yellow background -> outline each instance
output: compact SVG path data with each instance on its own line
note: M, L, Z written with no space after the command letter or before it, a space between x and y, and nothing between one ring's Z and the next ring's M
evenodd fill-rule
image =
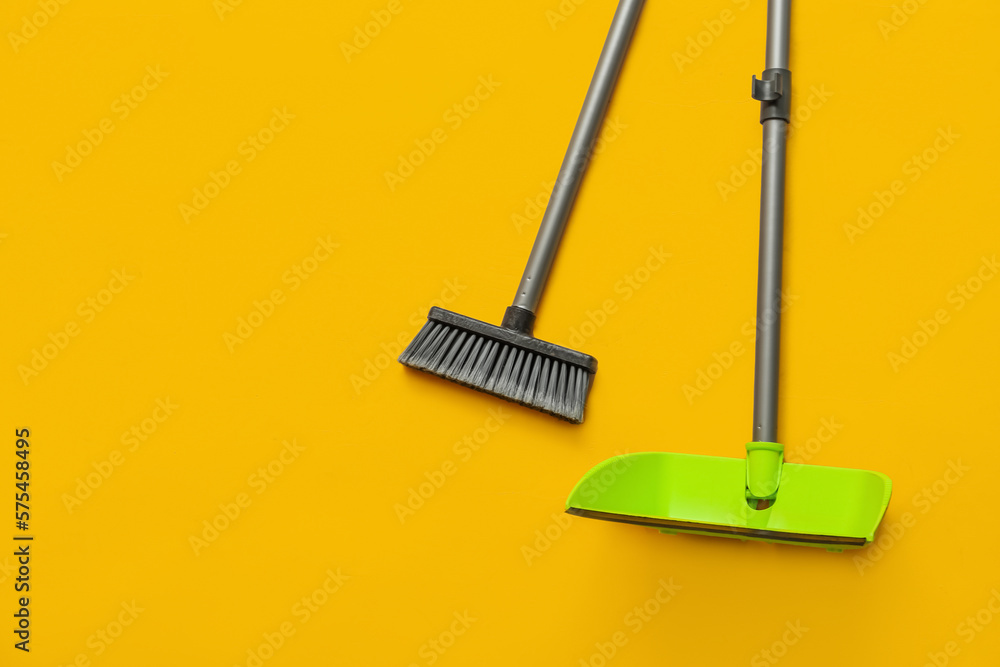
M753 353L736 356L724 373L710 366L735 343L752 349L743 327L754 316L759 175L748 154L759 149L758 104L749 99L750 76L763 68L765 1L648 2L608 119L619 121L587 178L538 319L538 336L594 354L601 363L583 427L573 426L389 363L438 298L458 312L497 323L511 297L538 224L525 202L554 178L613 13L613 0L564 1L538 0L508 3L400 0L391 22L349 59L343 49L387 2L243 2L222 13L211 1L69 0L29 38L10 43L40 6L35 0L10 0L0 11L3 173L0 255L4 464L14 467L14 428L32 430L32 652L13 650L11 546L0 557L1 664L92 665L252 665L266 633L295 629L265 665L602 664L600 646L625 633L608 665L772 665L761 651L776 651L783 665L924 664L932 653L954 665L990 665L1000 650L1000 619L970 634L967 622L1000 588L996 518L999 281L988 282L959 310L953 292L997 252L996 7L988 2L911 2L907 16L880 2L797 3L793 10L794 109L806 116L790 137L785 286L795 299L784 316L780 434L790 451L813 440L809 463L873 469L890 474L895 488L877 551L846 553L684 536L561 516L565 497L587 469L617 452L655 450L739 456L750 433ZM439 127L448 138L393 192L384 176ZM232 160L240 170L203 211L186 221L179 208ZM61 181L52 166L104 119L115 128ZM888 358L941 308L949 319L909 362L894 369ZM284 300L244 343L227 345L226 336L276 289ZM859 237L844 230L898 178L906 189ZM276 108L295 116L251 162L239 146L268 124ZM120 440L168 398L178 406L134 452ZM197 550L190 540L242 494L251 502L215 539ZM458 128L444 114L490 77L500 84ZM682 588L635 632L626 615L655 595L661 580ZM915 183L904 169L948 128L958 136ZM20 370L70 322L80 329L35 377ZM453 473L403 522L396 507L449 462ZM340 247L294 290L288 276L327 237ZM79 307L123 271L134 277L91 321ZM167 74L126 117L114 103L158 66ZM328 570L349 577L305 622L296 605L325 585ZM672 257L630 296L620 285L660 247ZM304 450L262 489L256 473L293 441ZM112 457L121 464L70 511L66 498ZM498 408L506 422L464 461L454 443L478 436ZM109 646L96 639L134 602L142 611ZM442 655L431 647L465 611L475 620ZM701 371L719 376L702 396L684 397ZM749 172L746 183L722 197L734 169ZM614 311L598 328L584 324L610 301ZM705 44L690 62L677 64L690 39ZM950 460L969 469L953 485L946 480ZM811 86L833 94L808 110ZM16 532L7 507L2 540Z

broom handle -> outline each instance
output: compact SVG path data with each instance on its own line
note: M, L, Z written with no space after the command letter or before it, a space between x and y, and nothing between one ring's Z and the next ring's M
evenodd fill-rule
M534 313L538 305L592 152L643 6L645 0L620 0L583 106L520 283L513 306Z
M762 100L763 144L757 308L757 330L755 348L754 419L753 442L777 442L782 264L787 132L790 115L791 80L780 72L788 72L789 46L790 0L768 0L766 70L761 81L754 81L754 98ZM763 85L769 78L782 78L769 88Z

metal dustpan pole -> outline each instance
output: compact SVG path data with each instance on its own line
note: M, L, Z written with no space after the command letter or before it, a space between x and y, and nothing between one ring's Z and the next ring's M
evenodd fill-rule
M778 403L783 236L785 199L786 149L791 90L788 66L790 10L790 0L770 0L768 7L765 71L760 81L754 79L753 97L762 101L761 121L763 128L762 174L755 358L753 442L777 442Z
M787 132L790 119L791 74L788 68L790 17L790 0L770 0L768 6L765 69L759 81L755 75L752 80L752 97L761 102L761 120L763 137L755 356L754 397L754 421L751 442L747 444L746 481L747 497L758 508L766 508L777 496L783 458L783 447L777 440L780 353L780 325L782 301L782 266Z

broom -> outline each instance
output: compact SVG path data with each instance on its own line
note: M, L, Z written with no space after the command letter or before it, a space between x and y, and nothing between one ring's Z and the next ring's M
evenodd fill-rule
M643 6L644 0L620 0L594 75L513 303L507 310L499 327L437 307L431 308L425 325L399 358L401 364L445 378L474 389L547 413L574 423L583 423L585 405L597 368L597 360L592 356L537 339L532 336L536 310L546 283Z

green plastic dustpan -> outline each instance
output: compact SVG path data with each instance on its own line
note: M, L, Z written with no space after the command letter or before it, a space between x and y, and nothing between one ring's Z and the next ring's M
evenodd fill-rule
M624 454L605 461L592 469L577 485L567 501L567 511L575 515L654 527L666 533L680 532L784 543L820 546L834 551L862 547L871 542L888 505L891 492L891 480L881 472L788 463L782 463L775 501L765 509L753 509L746 493L747 459L658 452Z
M792 76L788 68L790 0L769 0L766 67L760 79L753 78L752 97L761 102L760 120L763 127L759 260L756 319L753 436L745 459L665 453L628 454L600 463L581 480L568 499L567 512L581 516L655 527L666 533L680 532L826 547L834 551L862 547L871 542L886 510L892 489L888 476L869 471L783 463L783 446L777 441L779 357L786 154L788 125L791 119Z

